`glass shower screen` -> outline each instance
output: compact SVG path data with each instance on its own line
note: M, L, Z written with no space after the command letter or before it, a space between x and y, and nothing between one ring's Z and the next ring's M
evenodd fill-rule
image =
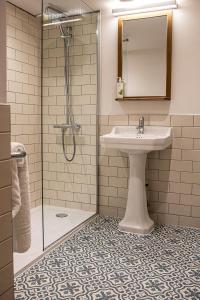
M44 243L44 249L95 214L97 209L97 105L98 93L97 82L98 40L97 33L99 18L98 12L94 12L84 3L80 1L70 1L58 0L49 5L48 1L43 1L43 45L42 68L42 136L43 170L43 209Z

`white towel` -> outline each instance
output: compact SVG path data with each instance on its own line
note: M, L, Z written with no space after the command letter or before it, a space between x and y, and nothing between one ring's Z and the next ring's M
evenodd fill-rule
M15 152L13 153L18 152L25 151L25 147L24 145L20 143L12 142L11 145L11 151L12 153ZM25 158L15 158L17 163L18 167L23 167L25 162Z
M13 220L18 213L20 209L21 205L20 184L19 186L18 168L17 163L17 162L14 158L12 161L11 167L12 171L12 214Z
M30 208L30 199L29 182L29 178L27 158L19 159L13 158L17 162L13 163L14 167L17 171L18 181L17 185L16 175L13 175L13 184L12 188L13 190L12 194L13 198L13 205L13 215L15 215L13 221L13 251L20 253L26 252L30 248L31 242L31 231ZM24 145L16 143L11 143L11 152L25 151ZM20 195L20 200L16 198ZM17 208L14 204L18 204ZM20 208L19 206L20 201ZM15 196L15 201L14 199Z

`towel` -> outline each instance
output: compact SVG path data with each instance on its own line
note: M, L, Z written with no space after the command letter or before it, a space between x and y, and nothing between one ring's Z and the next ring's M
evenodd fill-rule
M30 201L29 180L28 165L27 158L18 159L14 158L12 164L14 168L12 172L13 174L12 180L13 180L12 186L13 218L13 252L23 253L27 251L30 247L31 243L31 230L30 207ZM16 143L11 143L11 152L25 151L24 145Z
M14 219L18 213L20 209L21 205L20 184L19 186L18 168L17 163L17 162L14 158L12 161L11 167L12 179L12 218Z

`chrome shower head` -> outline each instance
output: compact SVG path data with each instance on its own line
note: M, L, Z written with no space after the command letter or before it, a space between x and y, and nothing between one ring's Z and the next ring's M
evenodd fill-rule
M64 39L66 38L67 39L72 38L72 27L69 26L64 28L63 27L62 25L59 26L60 30L60 35L61 33L60 37Z

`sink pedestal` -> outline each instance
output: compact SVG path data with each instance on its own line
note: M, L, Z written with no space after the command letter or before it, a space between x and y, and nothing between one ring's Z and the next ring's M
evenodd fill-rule
M130 169L129 187L128 194L128 198L126 208L125 216L119 224L119 228L121 231L142 234L147 234L151 232L154 227L154 223L149 216L147 206L147 202L145 184L145 169L147 154L143 153L135 154L129 153Z

